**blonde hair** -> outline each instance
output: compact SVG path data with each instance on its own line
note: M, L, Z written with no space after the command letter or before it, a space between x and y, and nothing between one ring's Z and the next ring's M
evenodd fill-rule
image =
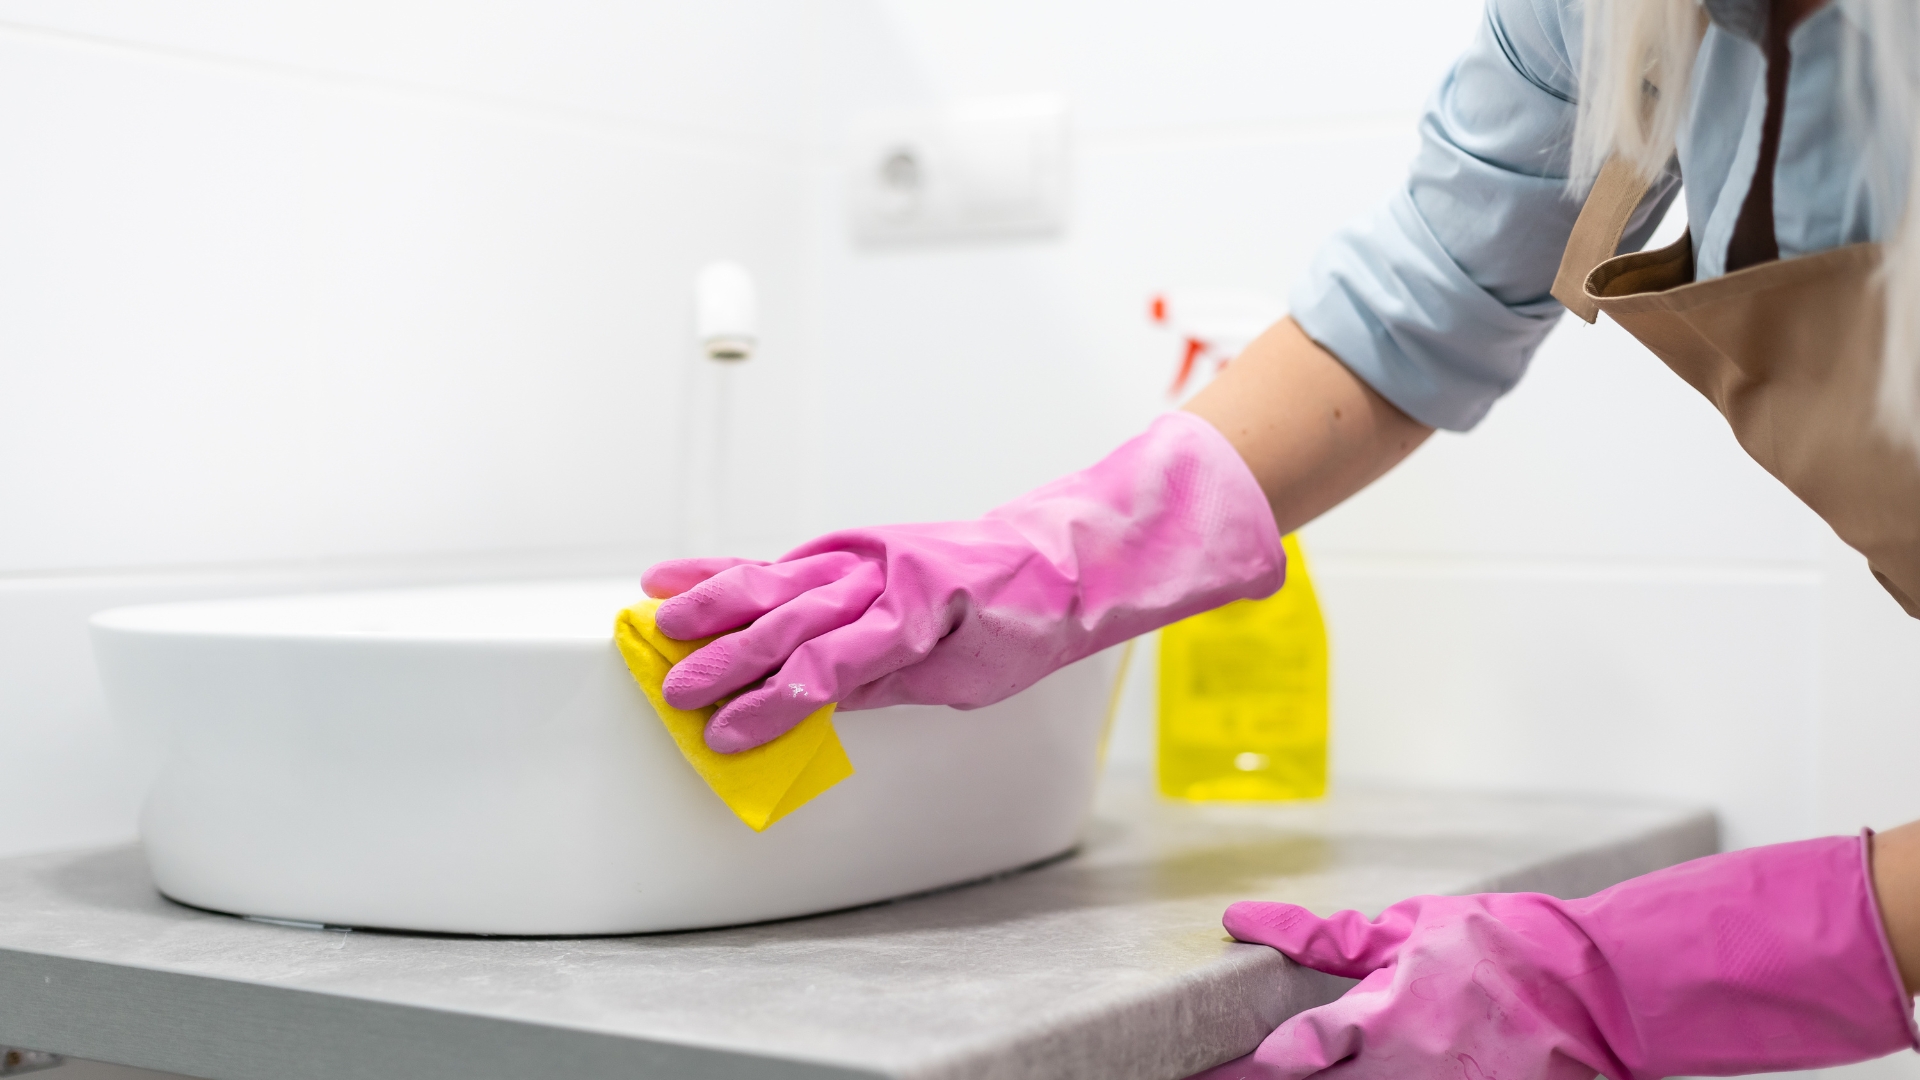
M1920 137L1915 137L1920 105L1920 0L1855 0L1848 5L1869 27L1864 49L1851 34L1841 67L1847 118L1859 135L1877 205L1889 209L1894 225L1885 232L1885 257L1879 282L1886 291L1886 327L1877 400L1878 419L1887 433L1920 454L1920 215L1905 211L1920 204ZM1570 186L1583 192L1608 158L1618 155L1649 179L1667 166L1686 107L1693 66L1707 22L1698 0L1585 0L1580 98L1575 129Z

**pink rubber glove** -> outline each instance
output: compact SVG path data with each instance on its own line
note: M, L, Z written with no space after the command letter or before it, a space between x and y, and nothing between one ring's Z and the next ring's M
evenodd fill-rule
M1100 462L972 520L845 530L817 538L769 564L721 558L657 563L642 579L650 596L671 598L657 609L657 624L666 635L685 641L740 628L671 668L663 694L677 708L701 708L737 694L715 714L704 736L713 749L729 753L763 744L829 701L851 710L909 703L975 708L1000 701L1066 664L1152 629L1236 599L1270 595L1284 580L1284 554L1271 509L1250 470L1218 430L1190 413L1169 413Z
M1246 902L1230 906L1223 922L1236 939L1270 945L1309 968L1363 980L1339 1000L1288 1019L1252 1054L1206 1071L1191 1080L1275 1080L1325 1074L1345 1080L1591 1080L1643 1080L1682 1075L1717 1076L1816 1068L1864 1060L1920 1045L1912 1010L1884 937L1862 838L1835 837L1715 855L1628 881L1584 899L1567 901L1533 893L1417 898L1395 905L1371 922L1351 910L1323 920L1291 904Z

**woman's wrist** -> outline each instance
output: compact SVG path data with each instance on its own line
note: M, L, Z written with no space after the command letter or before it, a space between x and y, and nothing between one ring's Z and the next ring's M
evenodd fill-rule
M1913 822L1873 836L1871 859L1873 884L1890 948L1908 994L1920 994L1920 822Z

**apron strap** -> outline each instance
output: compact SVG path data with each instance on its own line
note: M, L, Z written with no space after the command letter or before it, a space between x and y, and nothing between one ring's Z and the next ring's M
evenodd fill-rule
M1600 171L1572 230L1550 294L1587 323L1595 322L1599 308L1586 294L1585 281L1594 268L1617 253L1626 225L1655 181L1641 176L1631 165L1618 156L1610 158Z

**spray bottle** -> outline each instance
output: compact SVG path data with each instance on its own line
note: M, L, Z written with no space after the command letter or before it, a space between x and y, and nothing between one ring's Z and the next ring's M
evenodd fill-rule
M1169 626L1160 633L1158 780L1163 795L1194 800L1278 800L1320 797L1326 789L1329 702L1327 641L1319 604L1296 536L1283 538L1288 564L1285 585L1270 598L1238 601Z
M1158 775L1160 791L1167 796L1196 800L1271 800L1313 798L1324 794L1327 774L1328 668L1326 632L1314 588L1297 536L1283 538L1288 564L1285 586L1271 598L1237 602L1166 627L1160 637ZM1182 290L1159 294L1149 299L1150 318L1181 341L1181 357L1168 396L1178 402L1193 393L1281 315L1280 305L1269 297L1243 290Z

